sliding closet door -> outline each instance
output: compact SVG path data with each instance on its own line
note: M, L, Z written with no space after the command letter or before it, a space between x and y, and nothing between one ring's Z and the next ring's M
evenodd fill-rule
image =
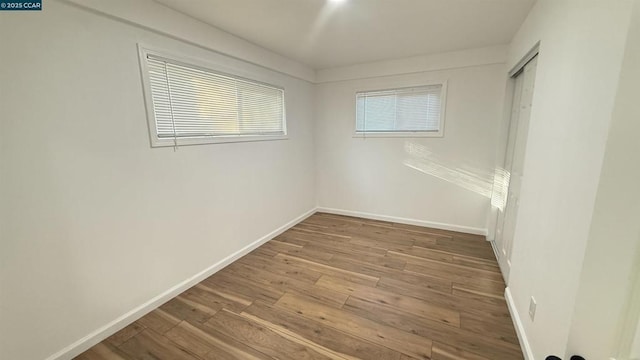
M502 174L506 192L506 203L500 204L497 223L495 240L498 253L498 260L504 276L507 280L510 269L510 260L512 252L521 185L524 174L523 168L532 104L537 63L537 56L526 64L520 72L515 75L515 81L513 101L507 146Z

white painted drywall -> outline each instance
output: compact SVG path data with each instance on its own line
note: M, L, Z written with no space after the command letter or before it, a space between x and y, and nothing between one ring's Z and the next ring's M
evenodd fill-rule
M0 239L0 359L43 359L315 207L314 163L312 126L313 84L253 66L63 3L48 1L42 13L13 13L0 19L0 31L3 35L0 60ZM221 64L240 73L285 86L289 140L195 146L179 148L150 148L136 43L142 42Z
M616 356L621 327L625 325L625 318L628 314L627 306L633 286L636 256L640 231L640 164L638 157L640 150L638 138L640 131L640 104L638 97L640 90L640 1L636 1L631 24L616 100L611 127L608 134L606 148L583 266L569 340L568 354L579 354L588 359L606 359Z
M56 0L63 2L130 23L167 36L236 58L311 82L315 81L315 70L301 63L273 52L232 34L195 19L180 12L175 11L153 0Z
M631 1L589 0L539 0L512 42L508 65L513 66L540 40L540 53L526 155L524 173L509 283L515 305L527 339L536 359L543 359L550 354L565 355L597 190L608 131L610 127L630 16ZM531 295L537 300L536 321L531 321L527 315Z
M423 55L391 60L365 63L354 65L317 70L316 81L318 83L352 80L375 77L417 73L450 69L455 69L483 65L504 64L509 49L508 45L495 46L442 53Z
M640 321L638 321L638 325L635 331L635 337L634 337L630 353L630 358L631 360L635 360L640 359Z
M503 64L473 66L455 69L331 82L316 85L316 140L318 204L322 207L452 225L462 228L484 231L492 184L496 141L502 115L507 69ZM448 81L444 138L354 138L355 108L355 93L360 90L404 87L442 80ZM351 77L341 72L339 76Z

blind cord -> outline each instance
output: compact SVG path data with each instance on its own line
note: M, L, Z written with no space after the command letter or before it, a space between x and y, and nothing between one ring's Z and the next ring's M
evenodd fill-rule
M169 100L169 104L170 108L172 125L174 144L174 152L176 152L178 148L177 137L175 121L173 107L171 91L171 87L169 77L169 72L166 61L165 63L164 61L164 66L166 78Z

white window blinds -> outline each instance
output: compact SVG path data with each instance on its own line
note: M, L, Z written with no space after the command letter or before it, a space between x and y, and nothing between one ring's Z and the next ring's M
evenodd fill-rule
M431 132L440 133L442 126L442 112L443 84L416 87L376 91L358 92L356 96L357 100L356 133L386 133Z
M158 139L174 139L200 137L227 137L285 135L285 114L283 89L231 75L223 74L157 57L151 54L146 54L149 84L155 120L155 128Z

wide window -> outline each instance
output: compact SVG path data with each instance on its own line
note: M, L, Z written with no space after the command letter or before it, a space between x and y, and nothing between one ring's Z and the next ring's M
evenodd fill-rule
M186 144L281 139L286 135L284 93L282 88L246 78L175 60L143 50L141 54L143 65L143 74L147 95L149 122L153 146L168 146Z
M356 135L367 136L442 136L443 132L445 83L406 88L359 92L355 95L357 100L356 118Z

